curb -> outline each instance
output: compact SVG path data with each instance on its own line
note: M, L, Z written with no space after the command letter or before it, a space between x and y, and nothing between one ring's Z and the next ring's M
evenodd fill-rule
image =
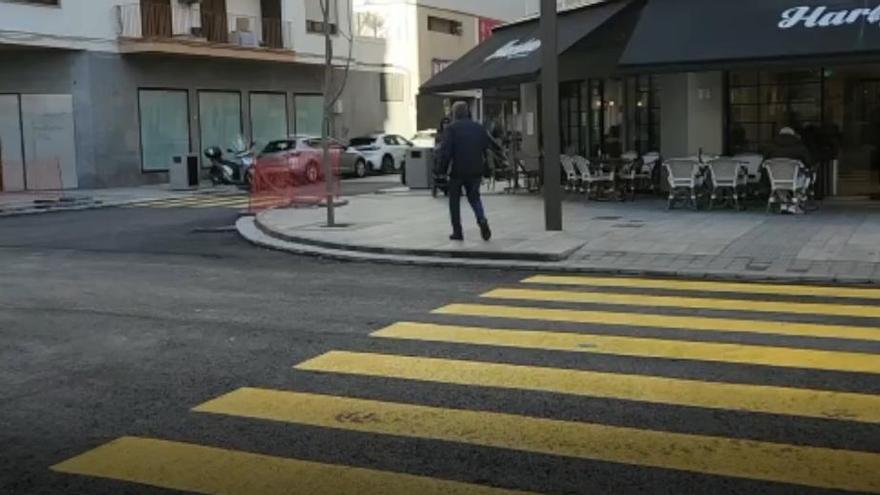
M500 253L488 251L469 251L455 252L425 249L390 248L377 246L349 245L307 238L276 232L262 222L257 214L254 226L265 235L286 242L316 247L330 250L381 255L445 259L511 261L534 262L558 262L566 260L582 246L577 246L557 255L536 253Z
M331 260L409 266L419 266L453 268L469 268L493 270L503 269L531 272L598 275L666 279L674 278L701 279L708 280L783 283L794 283L812 285L839 285L858 286L875 288L880 285L880 281L854 277L828 277L804 275L781 275L753 274L737 272L686 270L619 269L570 265L563 262L518 261L485 259L417 256L406 256L329 248L283 240L266 234L258 227L254 217L241 217L236 224L236 229L243 239L256 246L276 251Z

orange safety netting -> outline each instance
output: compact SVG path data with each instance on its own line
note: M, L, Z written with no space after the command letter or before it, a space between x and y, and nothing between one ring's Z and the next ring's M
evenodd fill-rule
M323 162L323 155L320 149L314 150L288 152L268 157L261 157L252 168L250 199L249 209L253 212L279 207L319 205L325 202L328 196L335 198L340 197L340 164L341 152L337 149L331 149L329 156L331 170L329 180Z

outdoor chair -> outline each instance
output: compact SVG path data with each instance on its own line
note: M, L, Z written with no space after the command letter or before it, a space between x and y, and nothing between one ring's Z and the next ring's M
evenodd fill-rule
M607 173L601 170L601 167L593 167L587 159L583 157L577 156L574 159L575 166L580 173L582 186L586 195L586 199L598 199L602 192L607 192L613 189L615 176L613 172Z
M642 159L634 152L627 152L622 155L623 162L620 167L617 176L619 190L620 200L624 201L628 200L633 201L635 200L638 173L642 170Z
M696 210L698 206L697 199L698 190L702 185L702 181L701 164L696 159L673 159L665 162L664 165L667 171L667 178L669 186L669 194L667 208L671 209L675 206L676 202L682 202L687 205Z
M565 181L565 187L566 191L577 191L580 185L580 177L573 162L574 156L564 154L560 156L560 162L563 169Z
M660 162L660 154L657 152L649 152L644 155L641 160L640 166L636 171L635 180L637 189L644 190L653 191L655 187L654 177L657 164Z
M517 162L518 172L525 178L526 184L527 192L535 192L540 190L541 157L531 156L532 157L526 156Z
M709 208L712 209L719 197L723 200L725 205L729 205L731 202L736 209L741 209L741 205L740 201L741 195L748 182L748 175L746 165L741 162L728 158L721 158L711 161L708 166L711 183L711 195Z
M791 159L782 158L769 160L764 163L764 166L769 178L771 189L770 195L767 206L767 211L770 212L774 204L779 204L781 208L786 205L790 205L796 208L799 206L799 201L803 196L803 184L801 184L799 175L805 166L799 161Z
M733 159L744 164L747 168L748 176L746 192L751 196L757 196L760 191L762 174L762 166L764 162L764 156L758 153L741 153L733 156Z

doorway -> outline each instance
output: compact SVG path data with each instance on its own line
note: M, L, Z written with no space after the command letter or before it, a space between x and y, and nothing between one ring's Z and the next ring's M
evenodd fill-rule
M145 38L172 38L172 15L171 0L140 0L142 37Z
M22 146L20 97L15 94L0 94L0 191L12 192L25 190L24 165Z

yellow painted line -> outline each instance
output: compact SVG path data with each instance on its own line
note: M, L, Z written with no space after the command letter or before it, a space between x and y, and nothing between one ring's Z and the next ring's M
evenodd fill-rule
M362 495L511 495L525 493L417 476L282 458L168 441L130 437L124 437L52 467L54 471L130 482L166 489L212 495L289 495L293 494L324 495L357 494Z
M447 441L560 456L784 483L824 488L880 493L880 454L687 434L654 431L513 415L493 412L449 409L301 393L251 389L245 388L196 407L195 411L209 413L300 424L352 431Z
M510 289L496 289L485 294L481 297L488 298L510 300L524 300L548 302L561 302L673 308L701 309L752 312L823 315L880 318L880 306L813 303L775 302L764 301L663 296L634 295L591 292L546 290Z
M202 199L199 197L187 197L185 198L180 198L165 200L161 200L147 203L143 206L154 208L168 208L187 207L190 205L196 204Z
M523 283L532 284L625 288L658 289L681 291L732 293L744 293L770 295L809 296L840 298L880 299L880 289L841 287L747 283L649 279L575 276L534 276L523 280Z
M435 314L528 320L563 322L616 326L633 326L696 331L725 332L736 332L777 335L880 341L880 329L868 327L773 321L729 319L705 317L656 315L652 314L573 310L486 305L454 304L435 310Z
M235 196L237 197L228 197L203 200L191 206L194 208L205 208L228 207L249 204L249 199L246 197Z
M518 365L336 351L317 357L295 367L299 370L413 380L449 384L549 392L573 395L715 409L731 410L874 423L880 423L880 396L769 386L763 386L702 381Z
M504 347L640 357L692 360L781 367L880 374L880 355L873 354L720 343L709 343L629 337L623 337L544 331L529 331L412 323L396 324L374 333L373 337Z

